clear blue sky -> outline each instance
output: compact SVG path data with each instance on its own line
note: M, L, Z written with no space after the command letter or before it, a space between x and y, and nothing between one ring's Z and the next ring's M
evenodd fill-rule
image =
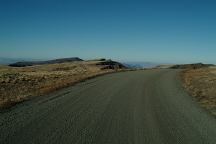
M21 58L49 58L70 57L77 56L86 59L99 57L103 57L127 61L147 61L169 63L186 63L195 62L216 63L216 2L207 0L150 0L66 0L0 0L0 57Z

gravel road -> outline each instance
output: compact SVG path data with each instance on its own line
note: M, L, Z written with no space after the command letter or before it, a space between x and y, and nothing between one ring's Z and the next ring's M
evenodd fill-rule
M64 89L60 90L48 95L35 98L17 105L7 110L1 110L0 115L0 143L3 144L85 144L216 144L216 120L207 112L199 107L199 106L184 90L181 85L180 79L178 75L179 70L146 70L144 71L135 71L110 74L92 79Z

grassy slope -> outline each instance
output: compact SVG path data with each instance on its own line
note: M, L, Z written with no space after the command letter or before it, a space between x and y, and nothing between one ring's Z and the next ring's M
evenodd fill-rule
M5 66L0 66L0 107L5 106L9 106L15 103L20 102L29 98L29 97L41 95L45 94L58 89L75 83L84 80L88 78L107 73L117 71L113 69L105 69L106 65L98 65L99 61L82 61L80 62L72 62L57 64L52 64L40 65L28 67L23 67L17 68ZM122 69L117 69L118 71Z
M183 70L182 75L185 88L189 91L190 95L192 95L203 107L209 110L212 114L216 116L216 67L208 67L210 68L192 69Z

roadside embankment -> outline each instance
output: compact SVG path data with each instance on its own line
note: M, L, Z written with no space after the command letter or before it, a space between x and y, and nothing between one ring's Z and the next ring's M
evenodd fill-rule
M29 66L21 67L0 66L0 107L7 107L22 101L27 100L32 97L42 95L56 90L76 83L96 76L114 72L126 70L126 67L117 62L112 61L102 59L104 60L77 61L71 62L57 63Z
M186 69L181 72L183 83L184 86L191 96L193 96L201 105L203 107L210 111L212 114L216 116L216 67L214 66L208 66L210 67L205 67L194 69Z

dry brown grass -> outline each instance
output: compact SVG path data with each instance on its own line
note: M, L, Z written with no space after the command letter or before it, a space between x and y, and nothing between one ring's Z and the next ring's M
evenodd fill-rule
M189 69L185 70L182 72L182 76L184 84L184 86L193 97L205 108L209 110L212 114L216 116L216 67L208 67L210 68L193 69Z
M40 65L35 66L18 68L5 66L0 66L0 107L7 106L23 101L30 98L30 97L42 95L50 92L70 85L88 78L107 73L117 71L112 69L104 69L105 65L95 65L100 61L82 61L80 62L74 62L58 64L54 64ZM120 69L116 70L119 71Z

